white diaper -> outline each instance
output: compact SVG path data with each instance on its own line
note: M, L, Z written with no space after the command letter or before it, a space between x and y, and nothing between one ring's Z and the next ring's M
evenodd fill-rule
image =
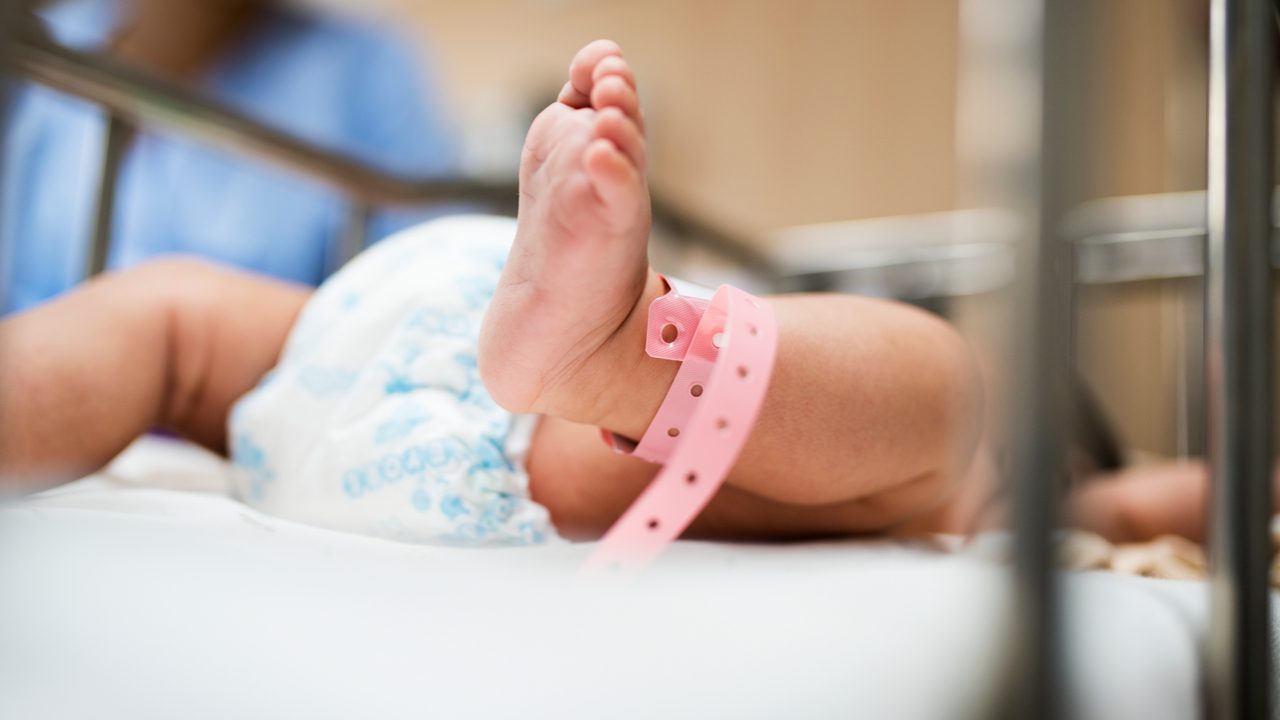
M522 462L535 422L534 416L514 416L495 404L478 378L476 350L482 315L492 295L515 232L514 220L490 217L449 217L406 230L367 250L322 285L305 307L288 339L279 364L232 409L229 433L239 495L245 502L271 514L331 528L422 543L497 545L541 543L556 537L545 508L530 499Z

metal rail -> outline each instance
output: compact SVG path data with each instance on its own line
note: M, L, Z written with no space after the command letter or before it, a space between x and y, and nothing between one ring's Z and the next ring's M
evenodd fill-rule
M258 160L265 160L285 169L322 182L351 197L370 204L405 204L432 201L489 199L513 202L516 197L515 183L465 180L417 180L397 177L375 169L353 158L309 144L176 84L165 82L105 56L88 55L70 50L44 39L25 36L19 38L13 49L14 70L21 76L99 105L137 125L167 131Z
M1071 246L1061 235L1062 221L1073 206L1084 199L1087 114L1088 53L1081 52L1089 33L1090 1L1040 0L1029 44L1028 60L1040 71L1029 116L1039 138L1024 162L1021 178L1026 184L1016 205L1030 236L1021 243L1016 292L1010 426L1010 469L1013 494L1014 563L1016 584L1012 666L1020 671L1009 678L1007 718L1058 718L1072 715L1064 704L1061 640L1063 633L1053 537L1058 526L1057 493L1066 484L1067 464L1068 409L1063 397L1071 379L1073 351L1073 281Z
M1269 0L1212 0L1210 18L1208 237L1205 267L1207 438L1212 479L1210 520L1211 604L1210 630L1206 649L1209 711L1214 719L1269 717L1271 675L1269 565L1270 548L1272 389L1272 280L1270 251L1274 115L1273 100L1273 40L1275 32Z
M1072 212L1067 224L1067 233L1076 244L1077 282L1087 285L1201 277L1204 271L1207 216L1207 196L1205 190L1109 198L1086 203ZM1271 260L1273 268L1280 268L1280 220L1273 214L1271 222ZM1280 197L1280 189L1276 189L1273 197Z
M77 52L26 31L15 38L12 49L12 71L21 76L102 106L111 118L135 126L171 132L258 162L264 161L329 186L352 199L348 228L337 251L345 258L363 246L363 230L352 223L375 207L461 201L476 202L507 212L514 211L518 196L516 182L466 179L415 179L392 175L346 155L303 141L180 85L166 82L105 56ZM652 198L654 220L684 240L696 242L736 259L756 271L767 270L767 263L751 241L730 233L681 209L658 192ZM106 257L109 244L110 197L114 176L104 172L97 205L100 224L96 226L90 257ZM110 142L102 160L104 170L114 166Z
M0 1L0 169L5 167L6 146L9 141L8 125L12 70L11 65L13 37L17 14L16 3ZM9 277L7 265L8 255L3 246L3 237L0 235L0 297L6 296L8 289L5 285L5 278ZM0 199L4 198L4 172L0 172ZM0 201L0 221L2 221L4 210L2 201Z
M92 235L86 262L86 276L92 277L106 269L111 246L116 190L120 166L126 148L134 130L130 123L118 115L111 115L108 120L99 168L98 191L95 201Z

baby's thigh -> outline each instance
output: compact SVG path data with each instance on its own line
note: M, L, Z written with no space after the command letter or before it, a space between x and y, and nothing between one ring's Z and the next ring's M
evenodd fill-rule
M155 422L218 452L225 448L227 419L232 403L259 382L275 363L297 315L313 292L309 288L191 256L168 256L100 276L69 297L71 303L79 302L103 309L117 302L137 309L160 327L162 341L153 341L163 349L164 396ZM94 317L72 309L68 317Z
M166 317L170 330L169 390L162 423L188 438L220 452L225 447L228 414L236 400L255 386L275 364L294 321L312 293L311 288L196 259L178 258L149 262L131 272L146 276L137 284L165 294Z

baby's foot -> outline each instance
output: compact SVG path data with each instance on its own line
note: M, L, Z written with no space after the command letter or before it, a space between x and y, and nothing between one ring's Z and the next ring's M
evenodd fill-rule
M644 174L646 152L642 120L632 74L616 43L599 39L579 51L571 63L569 79L556 102L538 115L527 136L521 160L518 226L515 241L483 325L479 349L480 372L492 397L509 411L553 414L588 422L599 408L592 408L609 380L600 357L615 354L608 349L651 280L647 257L650 209Z

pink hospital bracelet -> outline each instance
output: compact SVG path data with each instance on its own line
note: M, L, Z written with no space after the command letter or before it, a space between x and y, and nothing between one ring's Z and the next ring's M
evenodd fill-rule
M638 442L602 429L603 438L615 451L658 464L666 462L677 442L682 428L692 415L701 395L714 363L697 357L687 357L694 334L711 300L712 290L673 278L661 276L669 291L651 303L648 314L646 334L646 353L653 358L684 362L644 435Z
M653 346L655 327L658 341L673 353L680 336L685 336L683 365L646 436L656 429L671 438L664 466L655 479L602 538L582 570L639 571L659 555L668 544L676 539L713 497L734 464L752 430L769 385L777 349L776 321L769 303L726 284L718 289L691 333L662 334L670 316L663 314L665 296L651 305L647 347ZM681 412L663 413L669 403L677 403L691 411L681 418ZM675 418L677 432L670 434L658 418Z

